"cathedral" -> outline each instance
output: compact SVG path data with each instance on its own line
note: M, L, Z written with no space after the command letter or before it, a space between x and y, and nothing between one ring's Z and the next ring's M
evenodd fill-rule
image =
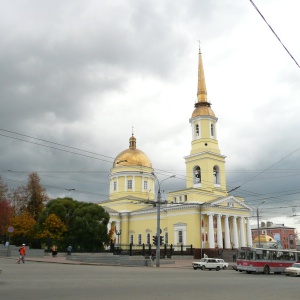
M199 51L197 101L194 106L190 119L192 137L190 154L184 157L186 166L186 188L167 193L167 200L162 203L160 198L160 183L170 177L164 178L159 182L156 177L149 157L142 151L137 148L137 141L133 133L129 140L129 148L121 152L115 159L110 174L110 185L109 200L102 202L101 206L110 214L110 222L107 229L114 235L115 244L131 244L135 245L152 244L152 236L156 236L158 214L160 222L160 234L163 238L165 244L173 246L175 250L191 245L196 249L230 249L248 246L252 246L252 239L250 223L250 216L251 208L245 203L243 198L231 196L226 189L225 156L220 153L217 137L217 118L208 100L201 51ZM158 201L160 205L158 210L155 205Z

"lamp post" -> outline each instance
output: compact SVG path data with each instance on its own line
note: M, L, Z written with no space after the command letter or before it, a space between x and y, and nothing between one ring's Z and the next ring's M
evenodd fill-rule
M154 173L151 174L155 177L155 178L158 184L157 203L157 222L156 241L156 267L159 267L160 265L160 213L161 195L161 189L160 189L162 182L168 179L173 178L177 175L173 175L164 179L161 181L159 181Z
M116 228L115 233L117 235L118 239L117 238L118 242L118 248L119 246L119 241L121 233L121 230L117 230Z
M258 245L259 249L261 247L260 240L260 235L259 220L259 209L258 209L260 205L262 205L265 201L264 199L264 201L260 203L257 207L257 223L258 237Z

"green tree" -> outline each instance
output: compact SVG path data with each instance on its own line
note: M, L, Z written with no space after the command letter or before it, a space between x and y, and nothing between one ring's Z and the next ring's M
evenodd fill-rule
M74 212L74 217L71 228L69 228L70 234L75 237L79 245L83 245L85 249L90 251L99 250L103 249L103 243L108 245L109 241L109 236L107 232L107 224L109 220L109 214L100 206L95 204L87 203L81 203Z
M81 203L71 198L58 198L52 200L47 203L44 210L40 216L39 221L40 224L42 224L50 214L54 214L58 216L64 224L68 227L70 226L73 218L74 212L79 203Z
M60 246L66 248L68 243L72 243L75 249L79 246L82 250L89 251L99 250L103 248L103 242L108 245L109 241L109 237L107 233L107 226L109 219L109 214L100 206L96 204L86 203L74 200L71 198L59 198L51 200L47 203L44 210L39 218L39 227L44 229L43 224L51 214L55 214L64 224L67 230L64 234L62 239L60 242Z

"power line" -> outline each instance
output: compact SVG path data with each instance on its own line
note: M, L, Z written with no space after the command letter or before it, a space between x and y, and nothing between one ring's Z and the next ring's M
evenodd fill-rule
M243 186L247 184L248 183L253 180L260 175L270 169L275 165L284 160L288 157L292 155L298 151L300 150L300 148L299 148L295 150L284 157L278 161L274 163L265 169L258 173L254 176L248 180L241 184L241 186Z
M300 69L300 66L296 60L289 51L286 47L282 42L279 37L270 25L262 14L252 0L250 0L250 1L256 10L268 26L273 33L284 48L296 64Z
M55 142L50 141L43 139L34 137L24 134L8 130L0 128L0 131L2 131L10 133L21 136L29 138L36 140L41 141L52 144L60 146L67 148L76 150L87 153L96 155L101 156L112 159L115 159L112 157L104 155L89 151L81 149L74 147L69 146ZM5 136L8 137L10 136ZM12 138L14 137L9 137Z

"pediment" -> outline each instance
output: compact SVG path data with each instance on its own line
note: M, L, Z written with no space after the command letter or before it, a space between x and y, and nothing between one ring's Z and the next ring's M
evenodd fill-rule
M229 197L220 198L216 200L211 201L208 203L210 207L218 206L219 207L230 208L235 209L233 208L244 209L251 211L252 209L251 207L244 203L244 202L233 196L229 196Z
M174 226L185 226L188 224L181 222L177 222L179 223L175 223Z

